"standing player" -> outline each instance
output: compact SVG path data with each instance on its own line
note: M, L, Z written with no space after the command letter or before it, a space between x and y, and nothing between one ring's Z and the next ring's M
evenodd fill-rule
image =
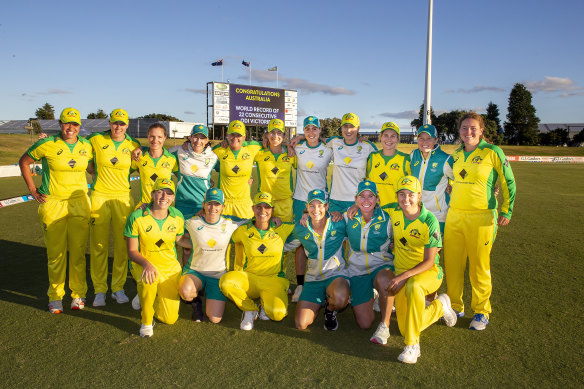
M465 269L468 257L472 294L471 308L475 314L469 328L476 330L484 330L489 322L489 315L491 311L490 297L492 290L490 264L490 254L495 238L498 226L508 225L512 214L516 191L514 176L506 156L500 148L487 142L484 138L484 122L482 116L474 112L470 112L462 116L459 125L459 134L464 144L454 152L451 162L454 178L450 207L446 220L445 231L445 267L447 282L447 291L452 301L453 308L458 311L460 316L464 316L464 306L462 301ZM497 210L498 203L495 194L495 183L500 180L503 202L499 216Z
M47 250L49 287L47 292L49 299L49 311L55 315L63 311L62 299L65 294L65 285L67 266L67 252L69 252L69 286L72 298L71 309L80 310L85 307L85 298L87 290L85 253L89 229L90 208L87 193L87 182L85 172L93 155L91 144L85 139L78 136L81 124L80 113L75 108L65 108L61 113L59 123L61 130L58 136L50 136L38 141L23 154L19 163L22 175L31 194L39 204L38 214L43 228L45 243ZM41 161L43 166L42 183L40 188L35 187L30 168L34 161Z
M296 163L296 157L290 157L285 146L281 146L284 138L285 132L284 122L279 119L273 119L269 122L267 136L269 147L258 152L255 157L255 162L257 163L258 181L258 191L265 192L272 194L274 209L273 216L279 218L284 222L292 222L293 218L292 202L293 184L292 168Z
M131 196L129 179L131 164L131 151L141 146L139 142L126 134L129 122L128 113L122 109L114 109L110 115L110 130L105 132L92 134L88 139L93 147L96 175L92 185L91 202L91 238L90 242L91 264L91 276L95 291L93 306L106 306L106 301L108 266L108 250L111 225L114 241L114 254L111 285L112 298L121 304L129 301L124 291L124 285L127 277L128 269L126 246L124 238L124 229L127 218L134 208L134 203Z
M450 300L446 294L441 294L427 306L425 296L438 290L442 282L443 274L439 262L438 248L442 246L439 225L435 216L426 210L421 201L421 184L414 176L406 176L399 179L396 186L398 203L389 204L385 207L388 211L393 225L395 260L394 258L395 276L389 283L388 291L395 296L396 314L400 331L404 337L406 346L398 358L402 363L415 364L420 354L419 338L422 331L443 316L448 327L456 325L457 317L450 304Z
M395 185L399 178L410 174L410 159L408 155L395 149L400 140L400 128L395 122L387 122L382 125L380 139L383 149L370 154L367 163L367 178L375 183L379 192L379 197L381 206L385 205L389 203L396 202Z
M224 295L233 301L243 312L240 328L247 331L253 329L255 320L258 316L263 320L281 321L287 314L288 298L287 294L289 283L285 274L286 266L284 252L284 243L295 226L289 222L276 227L271 220L273 208L272 197L269 193L260 192L254 198L253 207L254 219L236 230L231 238L234 242L243 244L245 257L242 270L231 271L222 276L219 282L219 286ZM252 301L258 297L261 301L261 309Z
M227 251L232 234L240 226L248 222L237 218L232 220L222 216L225 198L221 189L213 188L207 190L203 205L204 215L191 218L185 221L185 236L191 240L192 251L185 264L180 282L179 291L183 300L192 304L193 311L192 316L193 321L200 322L204 320L203 306L200 294L204 288L206 297L206 315L212 323L219 323L223 316L226 298L219 288L219 279L226 273L228 264Z
M184 231L184 219L181 213L171 205L174 200L175 185L171 180L159 178L155 183L151 193L152 201L145 210L139 209L133 212L128 219L124 234L127 238L128 255L135 264L136 269L141 276L142 286L139 292L142 304L140 336L150 338L153 334L153 320L155 312L158 319L163 323L172 324L177 321L180 302L178 290L181 268L176 256L175 243L179 242ZM190 245L189 240L183 240L181 244Z
M421 183L422 187L422 201L427 210L433 213L439 221L440 225L441 234L444 235L444 227L449 205L450 197L446 192L449 179L453 179L450 156L442 150L438 144L438 136L436 128L432 125L424 125L417 130L418 148L412 151L410 155L412 175L417 177Z

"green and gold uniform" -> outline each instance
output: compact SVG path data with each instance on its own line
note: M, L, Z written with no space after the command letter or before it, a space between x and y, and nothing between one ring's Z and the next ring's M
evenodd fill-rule
M139 244L140 252L156 269L159 275L153 284L142 283L139 293L142 310L141 315L143 325L151 325L155 312L158 319L167 324L172 324L178 319L178 315L180 302L178 290L179 281L181 276L181 266L177 259L175 242L177 236L184 235L184 219L182 213L172 206L168 208L168 216L162 220L152 217L149 206L144 210L136 210L129 217L125 228L124 235L129 238L139 238ZM134 262L131 266L136 269L136 274L142 274L143 268Z
M50 301L61 300L65 293L64 287L67 267L67 251L69 251L69 286L72 298L85 298L87 290L85 253L89 230L90 210L89 199L87 193L87 181L85 172L89 162L93 159L93 149L91 145L86 139L79 137L76 143L70 144L63 141L60 136L50 136L35 143L26 153L36 161L42 161L42 184L38 192L46 195L46 202L39 205L38 214L43 228L45 243L47 250L49 286L47 293Z
M220 166L219 179L218 187L223 190L225 197L225 207L222 214L248 219L253 217L251 194L251 189L248 182L251 177L255 157L262 147L260 143L253 141L249 142L244 142L240 150L234 151L227 147L215 146L213 149L218 158Z
M269 318L276 321L280 321L287 315L288 297L287 293L289 284L285 274L286 266L286 258L283 253L284 243L294 228L294 224L285 223L277 227L270 225L269 230L260 230L255 227L253 219L246 224L239 227L232 235L232 242L243 244L245 257L242 271L231 271L222 276L219 283L220 288L223 294L230 299L243 311L257 311L258 309L253 299L260 298L264 309Z
M151 194L154 184L158 178L170 179L172 174L178 172L178 164L177 157L164 148L162 157L154 158L148 153L148 148L145 148L138 162L132 160L131 165L131 170L138 170L140 175L140 182L141 196L140 201L136 208L140 207L141 205L150 203L151 199Z
M496 236L498 215L497 210L498 203L495 194L495 186L499 178L503 200L500 214L510 219L512 214L516 190L514 176L509 163L502 150L498 147L481 140L473 152L465 152L462 146L454 152L450 161L454 177L450 202L450 208L446 220L444 239L445 243L444 250L445 272L447 280L447 291L452 303L452 308L460 312L464 312L463 296L464 274L468 257L472 294L471 307L475 314L482 314L488 317L491 312L490 297L492 290L490 266L490 253Z
M94 133L88 139L93 146L96 175L92 185L91 202L91 239L90 243L91 265L91 276L96 293L106 293L108 289L107 285L108 265L108 248L110 233L110 224L112 225L114 242L114 258L113 262L111 288L112 292L123 290L127 274L128 267L126 246L123 233L127 218L134 208L134 203L130 193L130 186L129 179L131 164L131 152L140 145L138 141L126 134L124 140L118 142L112 140L110 131L99 133Z
M258 192L266 192L272 194L274 207L273 216L279 218L285 222L293 222L293 216L292 209L293 182L292 169L296 167L296 157L288 157L287 150L284 146L284 153L276 154L272 153L269 149L262 149L256 155L255 160L257 164L258 180Z
M439 257L438 252L435 257L435 262L433 268L409 278L404 285L395 296L395 302L396 314L400 331L404 337L406 345L412 345L419 344L419 336L423 330L443 316L443 306L439 300L435 300L425 308L425 296L435 292L440 287L443 277L443 271L439 264ZM393 228L394 240L394 264L396 276L415 267L424 260L424 248L442 247L439 223L434 215L422 205L419 216L414 220L408 220L397 203L391 203L384 207L389 213Z
M396 184L399 178L411 174L410 165L410 156L397 150L393 156L387 156L383 155L383 149L370 154L367 160L367 165L366 178L376 183L381 206L397 201L396 192Z

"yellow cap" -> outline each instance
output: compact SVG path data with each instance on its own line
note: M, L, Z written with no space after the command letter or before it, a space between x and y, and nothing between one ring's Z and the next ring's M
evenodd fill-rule
M284 123L282 120L278 119L272 119L269 123L267 132L271 132L273 130L281 130L279 131L285 132L285 128Z
M162 189L171 189L174 194L175 192L175 185L173 181L169 179L162 178L158 178L155 183L153 187L153 191L156 191Z
M70 108L66 108L61 112L60 119L61 123L75 123L79 125L81 125L81 120L79 111L77 109L68 107Z
M271 207L273 207L272 199L272 195L270 193L266 192L258 192L254 198L253 204L254 206L261 203L264 203Z
M381 128L381 134L386 130L390 129L395 131L399 136L400 132L400 129L398 125L394 122L387 122L383 124Z
M421 186L420 182L417 177L411 176L405 176L401 178L398 181L396 188L396 193L400 191L401 190L408 190L415 193L421 193Z
M114 123L120 121L127 125L129 124L129 118L128 114L125 110L121 109L115 109L111 112L110 117L110 123Z
M239 134L243 136L245 136L246 131L244 123L238 120L234 120L229 124L227 134Z
M360 122L359 118L356 114L352 113L348 113L344 115L343 114L341 125L342 126L345 124L350 124L354 126L354 127L358 127L360 126Z

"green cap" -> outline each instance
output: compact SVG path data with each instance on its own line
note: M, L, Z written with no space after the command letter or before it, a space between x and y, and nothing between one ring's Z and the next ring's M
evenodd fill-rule
M417 136L424 132L431 136L432 138L436 138L437 136L437 131L436 127L430 124L426 124L426 125L420 127L417 131Z
M314 200L320 201L321 203L326 204L327 203L326 198L326 194L324 191L320 190L313 190L308 193L308 197L307 202L308 204L312 202Z
M205 125L199 124L197 125L196 125L192 128L191 135L202 134L206 137L208 137L208 129Z
M204 200L205 203L212 202L217 202L221 204L224 204L224 194L222 190L217 188L211 188L206 191L206 192Z
M357 192L357 196L361 194L363 192L367 190L371 191L375 196L378 196L377 188L375 183L374 182L369 180L361 181L358 185Z
M320 128L320 126L319 119L315 116L309 116L304 119L303 128L305 128L309 125L313 125L316 127Z

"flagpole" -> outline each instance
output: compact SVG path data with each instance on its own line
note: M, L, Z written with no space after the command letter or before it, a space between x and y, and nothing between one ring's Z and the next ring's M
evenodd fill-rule
M278 87L278 74L279 70L277 67L276 71L277 79L277 89Z
M432 24L433 4L433 0L429 0L428 22L427 45L426 71L425 90L424 110L423 123L424 125L431 124L431 73L432 51Z
M249 67L249 83L250 87L252 85L251 78L251 64L250 62L248 69Z
M224 78L223 75L223 63L221 66L222 79L221 79L223 83Z

